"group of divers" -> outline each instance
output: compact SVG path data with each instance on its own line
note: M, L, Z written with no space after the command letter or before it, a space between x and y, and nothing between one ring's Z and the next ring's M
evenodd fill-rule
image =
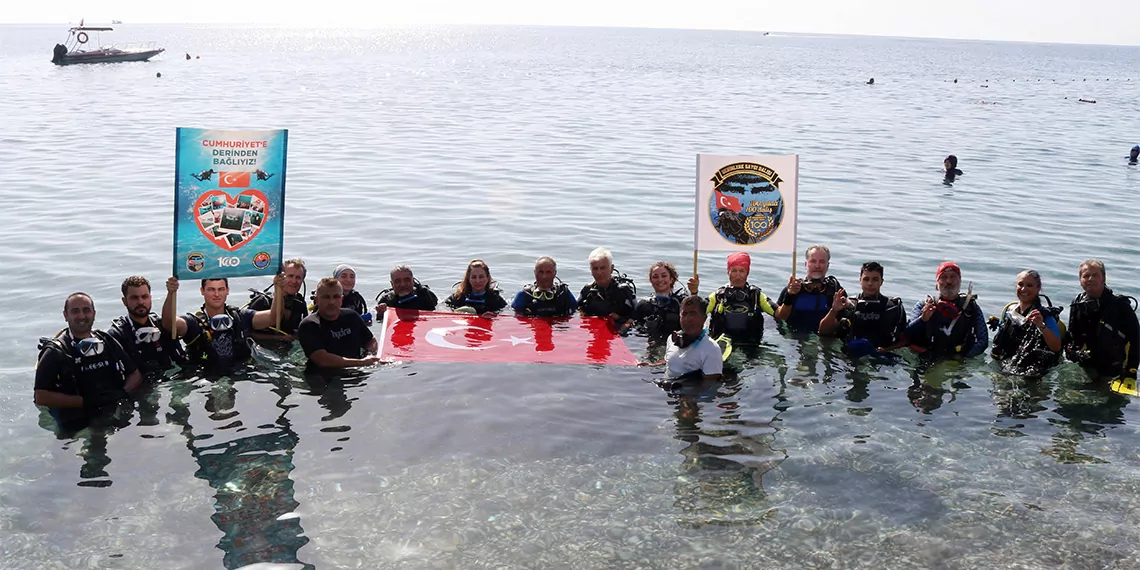
M640 365L664 367L668 382L721 380L730 346L759 346L767 314L788 331L840 338L849 357L891 361L902 348L914 351L922 363L981 356L990 345L990 329L994 331L991 355L1005 371L1031 378L1041 377L1064 357L1083 366L1095 379L1135 383L1140 352L1140 331L1134 298L1118 294L1105 285L1105 264L1092 258L1078 266L1081 293L1070 303L1067 327L1059 316L1063 310L1041 295L1041 275L1029 269L1016 275L1016 302L1008 303L997 316L987 319L970 287L962 293L962 268L948 260L935 270L936 294L914 304L908 313L901 300L882 293L884 267L873 260L862 265L859 277L860 293L853 297L829 271L831 253L826 246L814 245L805 250L805 277L793 275L775 300L748 281L752 258L742 251L727 256L728 283L699 297L700 279L695 275L681 288L675 265L660 260L649 267L650 295L638 299L633 281L615 270L610 251L598 247L588 257L593 281L576 296L558 278L555 260L540 256L534 266L534 280L507 301L483 260L473 260L444 303L451 311L489 316L509 310L523 317L562 318L578 315L606 318L622 334L637 326L665 358ZM143 383L160 379L174 367L201 367L211 374L225 374L252 361L255 342L273 344L299 342L311 368L319 370L372 366L379 363L377 341L370 329L373 319L382 320L388 308L423 311L437 310L437 294L416 279L408 265L398 265L390 271L390 287L377 295L373 313L356 285L356 271L349 265L337 265L331 276L320 280L308 301L303 292L307 269L302 259L290 259L274 279L272 292L255 290L247 307L230 306L228 279L201 279L202 306L194 312L176 315L177 277L168 278L161 316L152 312L151 285L144 277L130 276L120 286L127 315L116 317L107 331L93 329L96 314L93 298L82 292L66 297L63 314L67 327L52 338L42 338L35 376L34 402L47 408L63 430L76 430L123 405Z

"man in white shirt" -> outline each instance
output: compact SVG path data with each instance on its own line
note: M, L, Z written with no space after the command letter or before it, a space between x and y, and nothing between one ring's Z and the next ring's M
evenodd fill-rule
M652 363L643 363L639 365L667 365L666 378L673 380L685 380L690 379L708 381L720 380L723 370L722 351L718 344L709 338L707 330L704 326L706 318L706 306L704 300L693 294L682 301L680 315L681 331L670 336L668 340L665 360Z

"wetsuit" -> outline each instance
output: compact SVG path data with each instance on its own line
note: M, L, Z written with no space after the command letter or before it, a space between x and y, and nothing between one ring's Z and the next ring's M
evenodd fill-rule
M635 305L634 318L645 327L646 334L653 338L660 338L680 330L680 312L681 302L687 296L687 292L676 291L666 295L656 295L639 299Z
M559 282L550 290L539 290L534 283L526 285L522 290L518 292L512 302L511 306L518 314L526 316L559 317L570 317L576 309L578 304L566 283Z
M249 361L252 356L251 340L252 322L256 311L249 309L240 309L226 304L223 312L211 318L206 316L204 305L198 312L185 315L187 330L185 337L188 357L191 363L204 364L216 370L228 370Z
M350 291L344 292L342 299L342 308L351 310L362 316L369 312L366 300L357 290L352 290Z
M1118 376L1136 378L1138 363L1140 359L1140 328L1135 311L1133 297L1115 295L1110 288L1105 287L1101 297L1093 299L1084 292L1075 298L1070 308L1068 336L1064 346L1065 354L1070 360L1093 368L1099 376L1111 378Z
M887 347L897 342L901 337L907 325L907 315L900 299L881 296L865 297L861 293L855 300L855 304L844 309L840 317L840 329L839 336L849 342L859 339L866 339L877 348Z
M578 298L578 308L585 316L608 316L616 313L622 321L633 317L636 301L636 292L630 280L614 277L604 289L595 282L583 287Z
M42 339L41 350L35 373L35 389L83 397L83 408L50 408L51 414L64 430L80 429L103 410L112 407L119 401L127 397L125 389L126 377L136 370L136 366L116 340L106 332L93 329L92 336L103 342L103 349L100 354L89 356L81 355L68 329L53 339Z
M308 307L302 295L298 293L286 297L283 308L280 331L286 334L294 335L301 321L309 314ZM257 293L247 307L256 311L270 310L272 306L273 296L267 293ZM254 331L260 333L268 333L273 334L278 332L267 328ZM288 317L284 316L287 311Z
M921 353L928 359L938 359L950 356L959 356L970 357L982 354L989 345L988 332L983 314L975 299L971 299L967 305L965 294L961 294L952 302L940 301L942 310L936 309L928 322L922 322L921 317L925 302L920 301L913 307L906 332L914 350Z
M736 342L756 342L763 336L764 314L775 316L770 300L758 287L745 283L743 287L733 287L729 285L720 288L709 298L707 312L710 316L709 334L714 340L724 333Z
M432 311L436 309L438 302L436 295L426 286L421 284L417 281L414 285L412 292L404 296L399 296L391 289L386 289L379 294L376 299L377 304L384 304L389 308L415 310ZM377 319L382 320L385 315L378 315Z
M842 287L836 278L829 276L819 280L805 280L800 292L796 294L791 294L786 286L782 291L776 305L790 305L793 310L785 322L790 330L797 332L817 332L819 328L819 322L829 313L835 295Z
M108 333L115 338L137 367L144 378L153 378L170 368L176 363L182 364L186 363L186 355L179 341L172 338L169 332L163 334L160 316L150 313L144 323L138 323L126 315L120 316L113 320Z
M1024 313L1019 312L1017 303L1010 303L1003 311L993 343L991 354L995 360L1001 361L1002 369L1008 372L1033 377L1043 376L1047 370L1059 362L1059 353L1049 349L1043 332L1025 318L1034 310L1039 310L1043 317L1043 325L1060 339L1062 334L1056 317L1060 312L1060 308L1044 307L1038 301Z
M502 296L501 291L495 288L489 288L480 293L469 292L461 298L457 298L454 294L444 302L448 307L454 310L463 307L472 307L478 314L487 313L495 313L500 311L507 307L507 302Z

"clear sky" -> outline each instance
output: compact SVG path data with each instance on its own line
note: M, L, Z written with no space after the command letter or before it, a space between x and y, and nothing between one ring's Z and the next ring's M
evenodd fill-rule
M375 26L421 24L518 24L754 30L781 32L904 36L1075 43L1140 45L1140 0L783 0L575 0L559 2L548 0L378 0L371 1L321 0L306 3L289 0L193 0L189 1L123 0L54 0L42 1L10 0L0 12L0 23L69 23L84 18L90 23L103 23L116 19L131 23L248 23L327 26Z

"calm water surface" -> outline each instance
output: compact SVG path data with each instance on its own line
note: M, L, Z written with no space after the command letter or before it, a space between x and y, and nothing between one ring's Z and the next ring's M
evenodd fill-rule
M0 27L0 234L0 312L8 324L0 333L0 566L7 568L234 568L266 562L289 568L649 567L1140 568L1140 419L1135 402L1092 385L1077 367L1065 363L1036 384L1000 374L985 358L915 376L912 367L851 364L832 342L781 336L772 324L762 347L733 381L682 395L663 392L651 370L532 365L398 365L338 378L306 377L301 355L263 354L256 370L215 381L180 375L145 394L121 429L58 439L31 401L36 338L63 327L60 302L75 289L94 295L101 327L122 312L117 285L133 273L160 283L170 270L174 127L290 128L286 254L305 256L314 279L349 261L366 296L383 289L388 267L406 261L437 291L447 291L471 257L483 257L507 291L526 283L534 257L551 254L575 291L589 280L587 253L602 244L646 292L649 263L666 258L690 273L695 152L801 154L801 243L829 243L834 274L855 290L859 264L873 258L886 264L886 291L913 303L931 289L937 262L957 259L991 314L1013 299L1016 271L1037 268L1055 302L1065 304L1077 293L1076 266L1087 257L1103 257L1116 290L1140 294L1140 169L1126 166L1127 149L1140 141L1140 48L786 36L745 33L537 28L334 30L123 26L121 40L157 40L171 51L151 63L58 68L48 62L64 27ZM788 279L788 256L760 255L751 278L774 296ZM706 291L724 279L723 253L699 256ZM941 184L941 159L954 152L966 174L951 187ZM234 301L261 282L235 280ZM198 303L190 291L179 301L187 311Z

